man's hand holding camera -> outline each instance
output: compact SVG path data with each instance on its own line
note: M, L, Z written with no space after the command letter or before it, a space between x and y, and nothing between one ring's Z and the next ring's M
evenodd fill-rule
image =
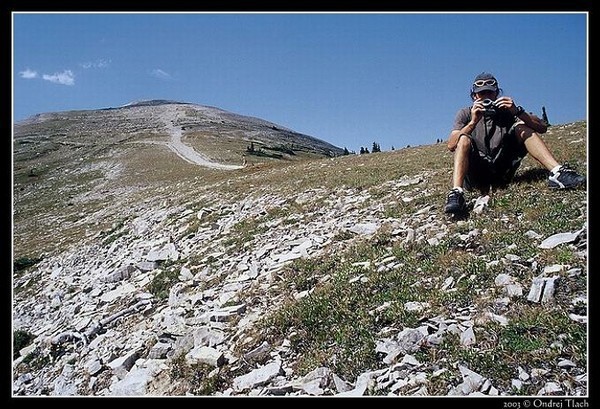
M494 101L494 106L499 109L505 109L510 110L511 114L516 115L518 111L517 105L515 104L513 99L507 96L504 96L499 98Z
M513 99L509 97L505 96L499 98L495 100L487 99L479 99L475 100L471 109L471 114L474 120L477 122L481 119L482 116L492 116L496 114L498 110L502 110L505 109L510 111L513 115L517 115L518 111L518 108L515 104Z

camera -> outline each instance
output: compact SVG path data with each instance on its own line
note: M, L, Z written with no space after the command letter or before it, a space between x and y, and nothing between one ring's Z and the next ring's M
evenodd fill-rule
M493 100L489 99L485 99L481 102L484 109L484 116L492 116L496 114L496 108Z

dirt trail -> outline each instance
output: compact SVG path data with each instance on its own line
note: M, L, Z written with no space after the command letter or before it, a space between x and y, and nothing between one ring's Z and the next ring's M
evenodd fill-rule
M168 106L166 110L162 113L160 118L166 126L168 134L172 135L170 141L165 145L183 159L191 163L210 168L217 169L232 170L241 168L244 166L238 165L230 165L213 162L182 142L182 136L183 132L181 128L175 125L175 123L178 117L177 106Z

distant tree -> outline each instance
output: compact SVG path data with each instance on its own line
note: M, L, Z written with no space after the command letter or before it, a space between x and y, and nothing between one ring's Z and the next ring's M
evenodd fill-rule
M549 126L550 125L546 111L546 110L545 106L542 106L542 119L547 126Z
M393 145L391 147L392 152L393 151L395 150L395 149Z
M361 155L364 154L365 154L365 148L361 146L360 149L360 151L359 151Z
M350 153L346 147L344 147L343 155L346 156L344 155L349 155Z
M372 153L381 152L380 145L378 143L374 142L373 141L372 148L372 152L374 152Z

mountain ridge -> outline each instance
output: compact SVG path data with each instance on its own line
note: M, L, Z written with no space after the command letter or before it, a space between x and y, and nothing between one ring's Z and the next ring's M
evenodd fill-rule
M243 155L252 156L254 163L277 160L292 160L305 157L330 157L343 154L344 150L316 137L296 132L287 128L262 119L238 114L214 107L189 103L176 102L168 100L148 100L131 104L123 107L66 111L38 114L15 124L14 129L15 153L19 155L22 140L34 144L40 140L35 137L45 138L47 142L70 143L74 142L93 143L98 138L116 143L134 140L140 142L147 139L156 140L155 136L163 130L172 126L181 128L185 142L202 154L217 156L215 160L222 160L226 164L239 164ZM207 147L209 152L203 152Z

